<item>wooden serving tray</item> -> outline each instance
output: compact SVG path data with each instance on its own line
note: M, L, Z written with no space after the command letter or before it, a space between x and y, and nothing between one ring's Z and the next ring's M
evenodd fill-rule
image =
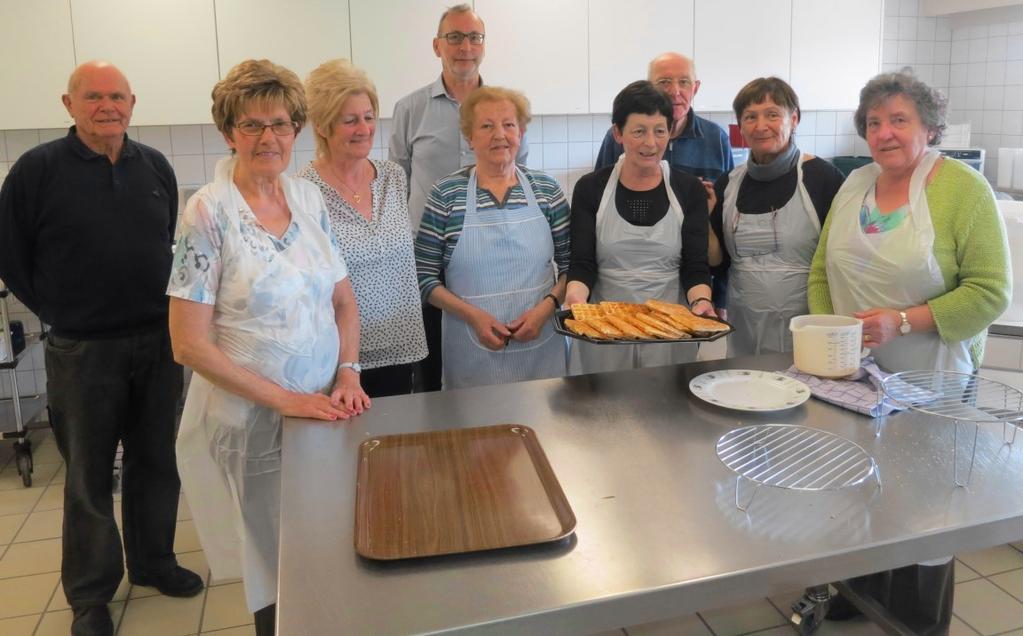
M520 424L499 425L377 437L366 440L359 447L354 540L356 553L371 559L391 560L512 547L560 540L573 532L576 519L532 429Z

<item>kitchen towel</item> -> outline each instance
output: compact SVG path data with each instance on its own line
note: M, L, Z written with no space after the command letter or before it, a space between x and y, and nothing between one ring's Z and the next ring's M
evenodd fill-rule
M829 379L799 372L794 365L783 373L804 383L809 387L813 396L826 402L872 417L880 417L905 408L885 397L880 389L881 383L891 375L880 370L871 356L862 359L860 369L851 375L840 379Z

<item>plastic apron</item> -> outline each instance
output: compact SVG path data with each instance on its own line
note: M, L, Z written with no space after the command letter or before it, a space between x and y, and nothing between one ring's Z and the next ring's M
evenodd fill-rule
M757 355L763 353L792 351L792 338L788 323L792 317L809 313L807 298L807 284L811 261L817 246L821 228L818 216L803 182L803 156L799 157L796 168L797 188L791 199L781 208L773 212L749 215L738 212L736 203L738 192L747 172L746 164L733 169L724 193L723 212L723 232L725 245L731 258L731 264L728 275L728 315L736 331L728 336L728 356Z
M670 184L670 166L665 160L660 163L670 208L663 218L653 226L635 226L625 221L618 212L614 201L624 156L622 154L615 165L602 196L596 216L596 246L598 277L590 295L590 303L604 300L641 303L652 298L678 303L682 301L680 270L682 244L681 233L683 211ZM695 360L699 344L597 345L573 339L570 366L572 373L591 373L684 363Z
M248 608L253 612L276 601L280 506L281 414L217 387L197 373L192 376L182 417L176 447L180 477L214 579L243 577ZM225 264L221 274L213 321L216 344L232 361L293 391L320 392L330 388L336 368L339 342L331 297L336 283L329 238L306 209L310 203L296 200L288 185L284 188L293 217L294 242L273 255L255 250L251 226L244 225L235 211L225 232L220 255ZM210 187L217 202L230 211L249 210L232 181L233 160L224 160L217 168L217 179Z
M948 291L934 253L934 232L925 191L927 177L940 156L936 151L929 151L916 168L911 178L909 194L909 214L899 226L887 232L866 235L860 228L859 213L868 190L876 183L881 168L875 163L852 172L835 198L826 250L826 272L834 309L837 314L850 315L854 312L876 307L902 309L919 305ZM880 368L893 372L908 370L946 370L970 373L974 371L967 341L946 343L933 331L898 336L886 344L871 350Z
M556 283L558 274L554 258L554 245L549 222L538 206L534 192L522 171L516 168L518 180L527 201L527 205L514 209L477 210L477 177L475 167L469 173L465 215L462 232L445 271L446 288L465 301L489 313L503 323L511 322L539 303ZM555 334L551 322L547 321L538 338L528 342L509 341L504 349L497 351L490 350L480 343L472 326L450 312L444 312L442 321L443 389L449 389L564 376L566 372L564 340Z

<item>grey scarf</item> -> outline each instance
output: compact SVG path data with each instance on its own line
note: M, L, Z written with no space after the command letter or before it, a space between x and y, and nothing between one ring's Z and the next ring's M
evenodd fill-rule
M747 174L757 181L766 182L774 180L791 171L796 165L801 153L791 137L787 148L768 164L757 164L751 154L747 163Z

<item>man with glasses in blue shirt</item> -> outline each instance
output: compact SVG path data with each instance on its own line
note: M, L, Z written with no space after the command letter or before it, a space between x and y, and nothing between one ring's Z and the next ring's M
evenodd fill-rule
M485 54L485 25L468 4L460 4L445 10L439 22L437 35L433 40L433 51L442 62L442 73L438 79L400 99L394 108L388 158L403 167L409 180L409 212L413 234L417 233L430 190L437 180L475 162L475 155L459 129L459 106L471 91L482 85L479 69ZM423 311L429 354L420 364L421 377L416 380L417 387L427 391L441 389L441 312L428 304ZM516 161L525 165L528 153L527 140L523 138Z

